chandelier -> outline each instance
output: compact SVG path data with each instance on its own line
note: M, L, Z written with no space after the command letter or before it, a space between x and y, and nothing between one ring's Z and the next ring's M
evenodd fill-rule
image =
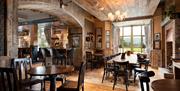
M127 12L120 12L118 9L114 14L110 12L109 14L108 12L108 19L111 21L116 22L125 20L125 19L127 16Z

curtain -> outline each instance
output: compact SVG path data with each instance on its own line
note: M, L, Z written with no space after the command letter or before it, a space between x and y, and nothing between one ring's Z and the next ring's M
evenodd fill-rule
M52 44L51 43L51 24L47 24L45 27L44 31L45 35L48 45Z
M152 42L151 38L152 40L151 35L152 31L151 30L151 26L152 25L148 24L144 26L145 33L145 37L146 41L145 40L146 46L145 52L148 54L148 58L150 55L150 53L153 48L152 47Z
M119 45L119 38L120 40L119 36L119 32L120 30L118 26L115 26L113 29L113 52L114 54L118 53Z

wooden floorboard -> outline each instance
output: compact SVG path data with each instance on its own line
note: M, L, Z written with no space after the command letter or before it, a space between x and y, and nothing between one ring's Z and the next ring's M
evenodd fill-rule
M125 86L122 82L121 79L118 83L115 88L115 90L112 90L113 82L113 78L111 77L107 78L102 84L103 68L99 68L97 69L89 70L89 69L86 71L85 76L85 91L125 91ZM163 78L163 74L162 71L161 71L157 69L153 69L150 67L149 66L149 70L153 70L155 73L156 74L154 78L153 76L151 79L150 85L152 81L157 79L161 79ZM139 84L138 77L136 83L130 83L130 86L128 88L129 91L141 91L139 85ZM70 74L69 74L67 78L69 80L77 81L78 77L78 72L74 72ZM49 88L49 82L46 82L46 91L50 91L48 90ZM61 85L61 83L59 82L57 82L57 87ZM34 86L35 89L39 89L40 86ZM131 77L130 80L133 80L133 77ZM33 66L38 66L37 64ZM150 90L151 91L152 91L151 87Z

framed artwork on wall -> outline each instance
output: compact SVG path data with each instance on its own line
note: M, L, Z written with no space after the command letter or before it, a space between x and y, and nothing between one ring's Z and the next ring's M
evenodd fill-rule
M155 40L158 41L156 40L160 41L161 37L160 33L155 33L154 36L154 40Z
M96 28L96 37L95 35L96 39L96 48L101 49L102 47L102 28Z
M72 40L73 40L72 46L75 48L80 47L80 36L73 36Z
M154 41L154 49L161 49L161 41Z

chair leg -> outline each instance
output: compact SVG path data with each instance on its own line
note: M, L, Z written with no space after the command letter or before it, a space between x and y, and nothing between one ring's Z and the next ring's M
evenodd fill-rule
M88 62L86 62L86 71L88 67Z
M82 87L82 91L84 91L84 84Z
M41 82L41 91L43 91L43 82ZM44 89L44 91L45 91L45 90Z
M45 79L44 82L44 91L46 91Z
M113 89L114 90L116 84L117 78L117 76L114 76L114 80Z
M136 80L136 71L134 71L134 84Z
M93 62L91 62L91 71L93 68Z
M147 91L149 91L149 83L147 82L146 81Z
M125 79L126 91L128 91L128 84L129 86L128 78L128 74L126 74L125 77Z
M142 91L144 91L143 81L140 80L141 90Z
M105 69L104 71L102 80L102 84L104 79L105 73Z

